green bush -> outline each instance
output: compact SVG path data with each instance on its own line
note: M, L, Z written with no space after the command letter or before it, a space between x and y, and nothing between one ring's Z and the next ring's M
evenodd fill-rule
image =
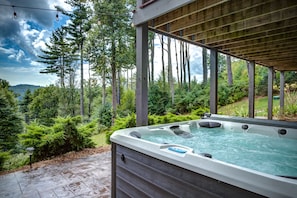
M23 166L29 164L30 160L29 162L29 156L28 154L20 153L19 154L15 154L11 155L7 160L6 159L3 165L3 170L10 170L18 168Z
M148 110L150 114L163 115L166 113L166 109L169 103L169 96L166 90L163 90L160 86L156 85L153 85L149 87L148 104Z
M27 131L19 136L21 145L25 148L30 147L34 147L33 160L37 161L53 156L59 155L71 151L77 151L81 150L85 148L94 147L94 144L90 138L92 133L86 129L89 127L78 127L81 121L80 117L68 117L64 118L59 117L55 119L54 126L50 127L33 123L27 126Z
M10 156L9 152L0 152L0 171L4 170L4 163L8 158L9 160Z
M297 91L292 91L288 90L286 93L285 102L285 112L286 116L293 116L297 115ZM297 86L295 83L296 87L297 87Z
M100 107L99 112L99 123L107 127L111 127L112 123L112 108L110 104L105 104L105 105Z

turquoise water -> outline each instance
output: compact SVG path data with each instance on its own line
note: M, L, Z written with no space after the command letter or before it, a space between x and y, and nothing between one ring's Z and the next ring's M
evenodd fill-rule
M285 138L272 137L254 133L232 132L225 131L221 128L214 128L210 129L204 128L200 128L192 130L193 137L186 139L179 136L165 134L143 135L142 139L148 140L157 143L166 143L183 145L194 149L195 153L208 153L212 155L212 158L232 164L262 172L274 175L293 176L297 177L297 140Z

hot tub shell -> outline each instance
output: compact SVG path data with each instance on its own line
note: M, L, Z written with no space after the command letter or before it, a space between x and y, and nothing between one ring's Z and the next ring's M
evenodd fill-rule
M181 145L163 144L159 144L147 141L140 138L131 136L130 132L136 132L140 134L149 133L155 129L166 128L174 124L167 124L165 125L138 127L116 131L111 137L112 147L112 197L293 197L297 195L297 180L272 175L237 166L203 156L196 153L190 148ZM196 124L200 122L211 121L216 121L222 123L222 125L232 131L235 127L240 127L245 124L249 126L249 132L253 132L253 129L260 125L263 134L297 139L297 124L288 122L241 118L214 115L200 120L176 123L174 125ZM182 153L169 150L170 147L180 148L187 152ZM280 135L278 129L286 129L286 135ZM230 126L230 121L234 123Z

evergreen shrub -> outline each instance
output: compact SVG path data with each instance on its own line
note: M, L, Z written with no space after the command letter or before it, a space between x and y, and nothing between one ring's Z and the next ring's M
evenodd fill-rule
M24 149L28 147L34 147L33 160L37 161L69 152L70 151L77 151L81 150L85 148L90 148L95 146L90 137L92 133L88 130L86 130L87 127L79 127L80 117L69 117L63 118L59 117L55 119L55 122L52 127L45 126L35 123L33 123L27 126L27 131L24 133L19 135L20 142Z

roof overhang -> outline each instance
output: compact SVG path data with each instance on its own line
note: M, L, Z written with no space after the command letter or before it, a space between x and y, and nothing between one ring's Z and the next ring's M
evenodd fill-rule
M193 44L213 49L217 49L219 52L250 61L254 61L258 64L276 69L282 71L286 71L290 70L297 71L297 1L291 0L233 0L148 0L143 4L138 6L134 14L134 22L135 26L148 22L150 30L189 42Z

